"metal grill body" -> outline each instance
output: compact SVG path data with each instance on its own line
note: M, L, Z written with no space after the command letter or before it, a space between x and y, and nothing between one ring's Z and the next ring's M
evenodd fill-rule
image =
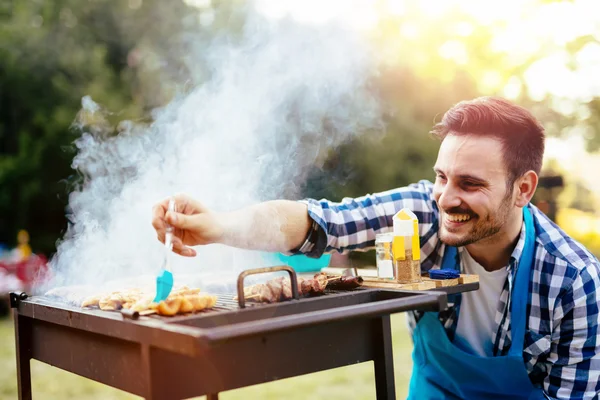
M410 291L366 289L330 293L311 298L239 308L231 296L220 295L215 309L190 315L171 317L148 316L133 320L127 319L117 312L84 309L58 304L42 297L25 298L17 293L11 294L14 311L18 374L19 399L31 399L30 360L34 359L62 369L148 399L180 399L203 395L216 400L218 392L368 361L374 361L377 399L395 399L390 314L412 310L437 311L447 309L447 291L464 291L477 289L478 283L433 291Z

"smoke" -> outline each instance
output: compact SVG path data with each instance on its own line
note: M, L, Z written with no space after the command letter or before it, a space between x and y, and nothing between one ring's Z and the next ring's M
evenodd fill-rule
M249 12L241 34L219 36L209 42L198 40L198 47L181 57L193 71L194 64L208 72L209 79L198 83L187 93L178 96L167 106L155 111L150 126L123 123L117 136L104 134L108 124L104 109L86 96L75 124L90 127L75 143L77 150L72 166L85 180L69 197L69 230L59 244L51 265L53 278L50 286L73 285L101 285L113 280L130 278L151 281L160 268L164 250L151 225L151 209L155 203L177 192L185 192L217 211L232 210L264 200L283 197L298 198L299 190L311 167L322 163L327 152L357 134L380 127L381 121L377 97L368 85L376 72L374 58L367 43L358 33L335 24L303 25L290 20L269 20ZM200 275L206 280L216 277L232 276L244 269L265 265L264 255L258 252L213 245L197 248L198 256L193 259L173 256L174 276L181 281Z

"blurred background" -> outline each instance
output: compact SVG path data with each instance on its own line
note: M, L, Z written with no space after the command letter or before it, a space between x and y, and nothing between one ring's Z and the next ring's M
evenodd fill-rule
M565 230L596 254L600 254L600 182L595 175L600 169L600 23L595 0L552 1L536 0L483 1L479 0L300 0L255 1L252 6L267 19L289 19L301 24L325 25L334 20L343 23L365 36L377 53L378 73L369 82L384 108L384 132L365 131L332 148L322 148L318 163L309 170L298 192L304 197L337 199L385 190L424 179L431 179L438 144L427 132L455 102L483 95L501 95L530 109L546 127L548 140L542 180L534 202ZM35 276L44 271L68 225L68 197L86 178L72 165L77 150L74 142L85 129L75 122L87 95L110 110L102 124L114 137L124 130L124 121L151 124L154 110L164 106L210 72L187 65L185 36L193 34L206 39L239 31L244 24L245 1L195 0L0 0L0 293L28 288ZM297 389L287 398L373 398L374 390L372 366L361 365L225 393L222 398L280 398L292 384ZM35 362L33 373L34 396L45 399L60 398L98 399L134 397ZM0 306L0 371L0 398L17 398L12 325L4 302ZM398 394L404 398L411 368L410 345L402 315L394 316L394 346ZM374 264L372 252L334 257L332 263L342 265Z

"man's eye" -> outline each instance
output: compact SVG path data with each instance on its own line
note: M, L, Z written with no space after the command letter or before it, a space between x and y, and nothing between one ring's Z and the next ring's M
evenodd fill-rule
M472 182L468 182L468 181L464 183L465 186L470 187L478 187L482 185L480 183Z

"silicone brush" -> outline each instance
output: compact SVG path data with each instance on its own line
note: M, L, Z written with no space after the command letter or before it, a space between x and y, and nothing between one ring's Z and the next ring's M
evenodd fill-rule
M170 262L172 246L173 227L167 223L166 225L165 242L165 255L162 267L156 279L156 296L153 301L157 303L166 299L172 290L173 284L173 275L171 271ZM173 199L170 199L168 206L168 211L173 212L175 209L175 203Z

